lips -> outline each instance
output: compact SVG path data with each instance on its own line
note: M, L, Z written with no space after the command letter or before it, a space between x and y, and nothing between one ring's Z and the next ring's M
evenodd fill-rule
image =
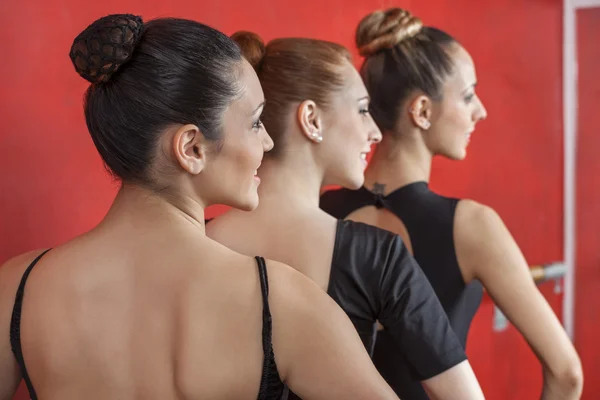
M262 158L261 161L254 172L254 176L257 176L258 174L258 170L260 167L262 163Z
M369 147L368 150L364 151L360 153L360 158L364 161L366 161L369 153L371 152L371 147Z

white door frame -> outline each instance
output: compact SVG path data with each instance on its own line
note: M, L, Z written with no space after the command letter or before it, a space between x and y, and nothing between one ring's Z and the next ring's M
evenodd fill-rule
M577 54L577 40L576 36L577 26L577 10L587 8L600 7L600 0L563 0L563 109L564 127L563 132L564 154L564 180L563 184L564 198L564 256L566 267L566 274L564 279L563 324L572 341L574 337L575 283L576 242L575 232L576 210L576 177L577 133L577 103L578 99L577 82L578 73Z

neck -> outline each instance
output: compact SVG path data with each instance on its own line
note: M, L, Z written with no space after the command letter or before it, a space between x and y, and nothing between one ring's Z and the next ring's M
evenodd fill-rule
M130 183L123 184L102 224L119 223L128 223L138 227L169 223L179 219L193 227L203 234L205 233L204 212L204 206L196 200L186 196L177 196L163 193L159 194L155 192Z
M405 185L419 181L429 182L433 155L422 142L415 137L393 138L388 134L384 134L381 143L377 145L373 156L365 173L365 188L372 189L376 184L384 186L383 192L388 193Z
M307 154L303 155L300 151L296 153L291 152L286 154L280 159L265 158L258 171L261 182L259 189L260 204L258 209L276 210L285 201L287 209L319 209L320 190L323 180L323 175L312 158Z

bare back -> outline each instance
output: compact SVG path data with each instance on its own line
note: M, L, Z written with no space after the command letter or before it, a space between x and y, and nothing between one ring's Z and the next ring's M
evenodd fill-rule
M264 399L274 398L283 381L304 400L354 397L360 399L391 399L396 397L374 367L349 319L327 294L301 273L279 262L269 260L261 281L255 259L237 253L209 239L184 217L167 225L141 212L136 221L127 214L120 214L115 225L106 224L46 254L32 270L24 292L20 335L25 364L37 395L44 400L125 398L132 399L256 399L260 389ZM0 330L8 333L17 287L26 268L42 251L36 251L13 259L0 268ZM21 378L7 335L0 342L0 400L11 399ZM263 322L272 320L272 349L264 348ZM268 296L262 297L266 281ZM262 312L270 308L271 319ZM263 367L268 359L272 368Z
M262 333L262 299L256 263L252 258L239 255L185 227L174 229L164 228L140 232L127 228L116 231L99 228L46 254L33 269L27 282L22 308L21 337L25 364L38 396L44 399L95 399L118 398L145 399L240 398L257 399L263 364ZM13 295L2 296L2 313L13 306L6 299L13 299L22 273L37 254L30 254L14 264L3 267L13 271L1 271L11 278L5 287L13 288Z
M378 227L394 233L400 236L411 253L413 253L409 234L407 228L400 218L391 212L384 208L379 209L374 206L365 206L349 214L346 219Z

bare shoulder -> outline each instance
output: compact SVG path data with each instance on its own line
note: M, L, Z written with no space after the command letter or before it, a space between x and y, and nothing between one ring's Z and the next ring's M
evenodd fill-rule
M281 295L287 293L291 294L308 283L308 286L312 286L312 281L292 267L284 263L278 261L267 259L265 261L267 268L268 279L275 292L276 293Z
M256 258L261 254L252 255L239 252L217 241L213 241L210 249L213 256L213 261L217 267L215 270L225 274L230 280L242 283L247 277L252 283L252 287L258 280L259 263ZM274 290L278 293L281 286L293 286L294 281L308 279L288 265L274 260L264 259L266 267L266 274L270 291Z
M497 212L490 207L471 200L461 200L457 207L454 228L454 235L457 260L464 278L467 282L475 277L483 279L496 271L506 272L515 268L524 271L527 267L526 260L508 229Z
M473 242L478 243L491 239L501 237L508 232L504 223L498 213L492 208L488 206L472 200L465 199L460 201L457 206L455 218L455 237L459 243L466 244Z
M269 306L278 326L287 321L296 319L305 312L313 312L315 307L323 307L323 298L328 298L327 294L313 281L287 264L265 258L268 298ZM232 295L236 296L237 301L248 302L250 298L255 298L257 288L260 284L261 280L258 263L256 258L229 251L227 257L223 259L225 268L221 268L222 272L226 270L226 280L230 288L234 288Z
M0 268L0 302L5 301L5 294L12 298L16 292L18 286L23 274L27 268L35 259L37 257L45 251L45 249L38 249L14 257L5 262Z
M16 295L21 278L28 265L40 254L44 251L36 250L15 257L9 260L0 267L0 331L6 333L0 340L0 399L10 399L14 394L21 379L15 359L12 354L10 347L9 337L8 333Z
M315 282L297 270L293 267L283 263L271 260L266 260L269 282L269 301L273 303L273 309L280 311L283 319L305 317L305 314L313 314L315 309L319 309L321 313L335 312L337 307L333 301Z

